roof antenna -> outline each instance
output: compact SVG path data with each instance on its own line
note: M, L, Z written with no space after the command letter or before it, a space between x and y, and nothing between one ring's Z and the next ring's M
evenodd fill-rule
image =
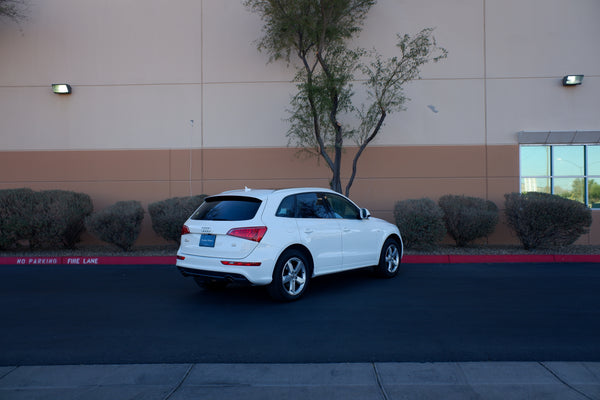
M247 192L251 191L251 189L245 186L245 192Z

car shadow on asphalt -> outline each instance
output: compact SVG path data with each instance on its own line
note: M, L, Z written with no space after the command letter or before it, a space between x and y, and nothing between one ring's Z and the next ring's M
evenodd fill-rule
M370 267L362 269L352 270L318 277L311 279L308 289L304 295L299 301L310 299L328 298L334 296L354 296L358 293L369 290L373 285L382 285L391 280L378 278ZM222 305L227 304L282 304L272 299L268 294L265 287L233 284L225 288L215 289L211 289L195 287L196 291L193 298L198 301L204 304L211 303Z

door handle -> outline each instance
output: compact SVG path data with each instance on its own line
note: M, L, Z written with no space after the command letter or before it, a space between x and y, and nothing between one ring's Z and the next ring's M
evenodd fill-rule
M308 229L308 228L303 231L308 234L315 232L314 231L313 229Z

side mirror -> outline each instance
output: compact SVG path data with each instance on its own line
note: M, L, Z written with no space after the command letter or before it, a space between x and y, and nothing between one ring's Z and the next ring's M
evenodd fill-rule
M365 208L361 208L363 209L360 209L360 215L361 219L368 219L371 215L369 211Z

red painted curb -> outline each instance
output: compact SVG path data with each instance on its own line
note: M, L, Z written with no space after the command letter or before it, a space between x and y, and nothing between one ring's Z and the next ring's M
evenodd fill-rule
M555 259L553 255L449 255L450 263L524 263L547 262L555 262Z
M568 263L600 263L600 255L551 255L529 254L520 254L518 255L443 255L438 256L430 255L407 255L403 257L402 263L447 263L451 264L464 263Z
M94 256L82 257L76 256L64 257L40 257L28 256L26 257L0 257L0 265L175 265L176 260L176 256Z
M578 263L576 262L585 263L595 263L600 262L600 255L555 255L555 262L569 262Z
M449 255L405 255L402 259L402 263L450 263Z
M469 263L600 263L600 254L596 255L549 255L523 254L521 255L405 255L402 260L403 263L412 264L446 264ZM46 257L28 256L26 257L0 257L0 265L126 265L176 265L176 256L92 256L84 257L76 256Z

